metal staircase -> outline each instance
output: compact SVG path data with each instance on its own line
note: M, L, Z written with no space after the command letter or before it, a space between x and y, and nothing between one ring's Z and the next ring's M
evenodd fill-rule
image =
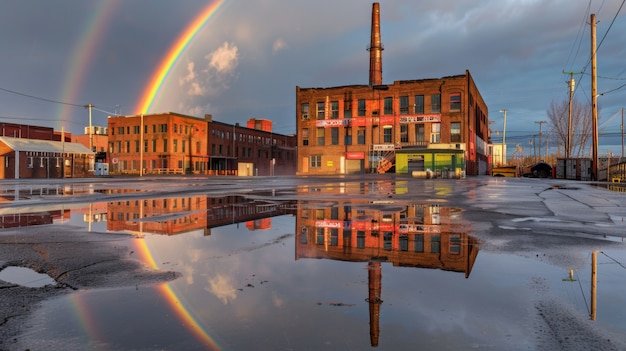
M396 155L395 150L393 151L389 151L384 154L381 158L378 164L377 171L380 174L386 173L387 171L393 167L395 163Z

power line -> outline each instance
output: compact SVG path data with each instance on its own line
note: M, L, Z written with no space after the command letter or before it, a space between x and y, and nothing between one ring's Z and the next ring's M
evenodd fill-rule
M30 98L43 101L59 104L77 107L82 107L85 105L83 104L77 104L65 102L39 97L32 95L27 94L0 87L0 90L10 93Z

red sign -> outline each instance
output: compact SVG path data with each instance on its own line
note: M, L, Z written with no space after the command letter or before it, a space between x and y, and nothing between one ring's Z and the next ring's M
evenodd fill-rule
M364 159L364 152L346 152L345 155L346 159L351 160L357 160Z

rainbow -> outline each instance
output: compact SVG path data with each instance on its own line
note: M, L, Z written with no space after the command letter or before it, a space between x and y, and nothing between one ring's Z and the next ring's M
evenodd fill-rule
M144 114L149 112L157 96L160 92L162 86L168 77L172 69L178 61L181 55L199 32L225 1L226 0L216 0L208 4L200 13L186 28L171 47L152 76L135 110L137 114Z
M86 73L90 63L94 61L94 57L98 47L105 33L105 28L111 19L121 1L102 1L95 9L86 22L87 24L80 39L74 49L67 67L68 73L61 90L61 101L73 102L78 100L78 94L81 90L82 83L86 78ZM68 122L72 110L77 107L66 104L62 104L59 110L60 122Z
M156 287L172 310L197 339L211 350L221 350L221 347L217 343L206 331L202 325L192 314L181 299L177 295L169 282ZM141 261L145 263L151 268L157 270L159 269L158 265L155 260L152 251L148 246L144 239L137 239L135 247Z

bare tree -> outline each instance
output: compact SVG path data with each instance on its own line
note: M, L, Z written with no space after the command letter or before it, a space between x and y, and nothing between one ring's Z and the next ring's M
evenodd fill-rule
M569 155L572 157L582 157L591 137L592 132L591 127L591 107L582 103L575 99L572 102L572 118L571 131L570 150ZM560 149L565 150L567 143L568 134L569 106L569 101L565 99L560 102L553 100L547 112L548 117L553 127L552 132Z

